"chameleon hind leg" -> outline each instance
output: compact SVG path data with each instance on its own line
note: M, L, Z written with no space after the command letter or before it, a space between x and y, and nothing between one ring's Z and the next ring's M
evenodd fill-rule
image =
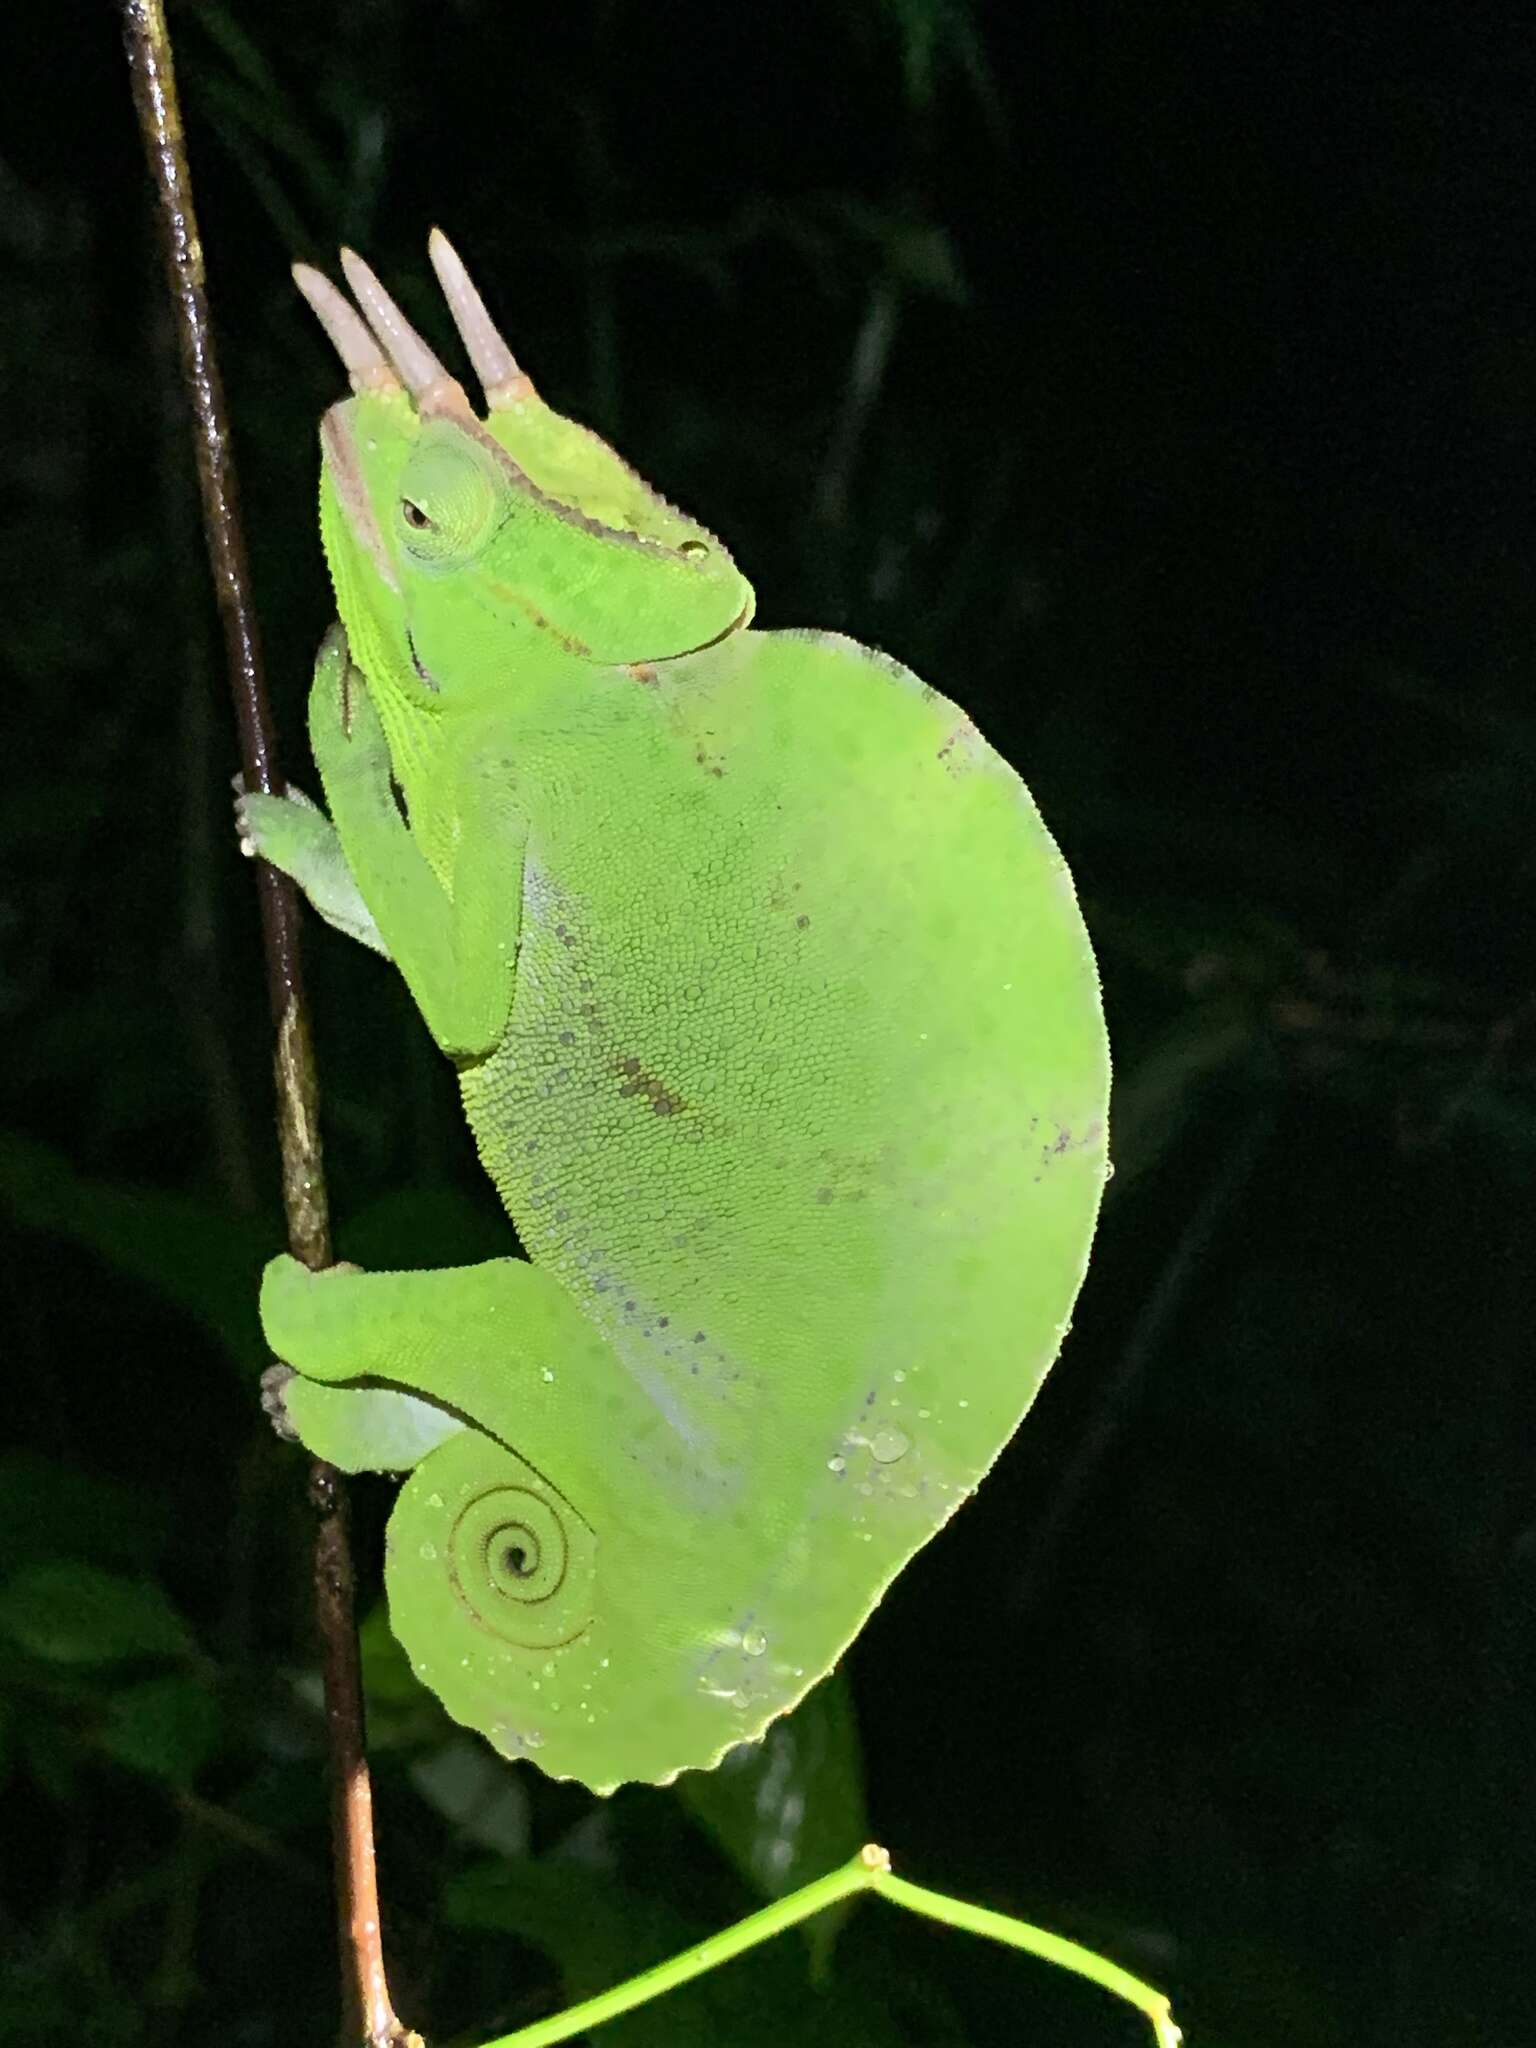
M555 1278L521 1259L505 1258L464 1267L402 1272L362 1272L342 1265L316 1274L286 1255L271 1261L262 1280L261 1317L268 1344L298 1377L283 1384L280 1400L290 1426L314 1453L349 1470L403 1470L467 1423L513 1447L532 1464L556 1466L574 1482L587 1475L609 1432L634 1424L632 1392L610 1349Z

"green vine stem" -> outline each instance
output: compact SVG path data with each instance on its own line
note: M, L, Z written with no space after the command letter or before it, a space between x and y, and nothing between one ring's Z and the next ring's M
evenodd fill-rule
M486 2048L551 2048L701 1976L839 1901L857 1893L872 1892L901 1907L960 1930L1010 1945L1084 1978L1139 2009L1151 2025L1156 2048L1179 2048L1182 2038L1166 1996L1107 1959L1074 1942L998 1912L964 1902L895 1877L885 1849L871 1843L844 1866L663 1963L567 2011L486 2044Z

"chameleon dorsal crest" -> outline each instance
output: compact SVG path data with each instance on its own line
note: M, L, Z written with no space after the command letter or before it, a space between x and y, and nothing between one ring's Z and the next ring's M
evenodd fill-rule
M595 434L544 405L443 237L430 252L484 400L478 408L356 256L342 259L355 304L314 270L295 271L351 379L322 422L321 525L340 616L317 665L309 723L330 817L293 799L243 799L245 843L295 876L326 920L393 959L458 1077L467 1120L528 1256L430 1272L312 1274L277 1259L262 1292L288 1423L313 1451L346 1468L408 1472L391 1518L386 1575L392 1626L449 1711L503 1751L600 1790L707 1766L791 1708L835 1662L902 1567L974 1490L1017 1426L1058 1350L1085 1267L1107 1168L1107 1053L1095 966L1067 871L1023 784L954 705L891 659L832 633L753 631L751 588L716 537L662 499Z

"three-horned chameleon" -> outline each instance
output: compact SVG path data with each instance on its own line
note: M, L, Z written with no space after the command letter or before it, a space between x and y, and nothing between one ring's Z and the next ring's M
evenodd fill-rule
M352 376L322 422L321 523L341 620L321 651L310 701L311 739L331 816L294 797L242 800L244 843L294 876L326 920L392 958L457 1075L478 1148L530 1256L441 1271L312 1274L285 1257L267 1269L261 1306L290 1426L312 1451L346 1469L408 1470L390 1522L386 1578L392 1624L425 1682L501 1751L602 1790L709 1765L789 1708L833 1665L900 1568L970 1494L1016 1427L1057 1351L1083 1271L1106 1173L1107 1052L1094 964L1068 874L1023 785L956 707L893 660L831 633L749 630L754 593L717 540L659 498L604 443L539 400L445 239L433 235L432 259L488 403L483 420L360 260L342 258L361 313L315 271L294 273Z

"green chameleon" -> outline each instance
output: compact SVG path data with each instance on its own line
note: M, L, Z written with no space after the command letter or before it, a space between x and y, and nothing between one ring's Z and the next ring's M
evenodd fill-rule
M478 1149L529 1254L451 1270L366 1273L273 1261L261 1297L280 1421L314 1453L346 1469L408 1472L390 1522L386 1579L392 1625L424 1682L500 1751L601 1790L710 1765L791 1707L830 1669L902 1566L972 1492L1020 1421L1059 1347L1084 1269L1105 1178L1108 1057L1094 962L1067 870L1021 782L955 706L895 661L831 632L750 630L754 592L715 537L663 501L594 434L547 408L510 355L454 251L434 233L431 257L488 404L483 419L358 258L342 257L358 308L312 269L294 274L349 370L353 394L323 416L321 525L340 615L314 672L309 728L330 817L297 795L240 800L242 842L295 878L324 919L393 960L458 1079Z

